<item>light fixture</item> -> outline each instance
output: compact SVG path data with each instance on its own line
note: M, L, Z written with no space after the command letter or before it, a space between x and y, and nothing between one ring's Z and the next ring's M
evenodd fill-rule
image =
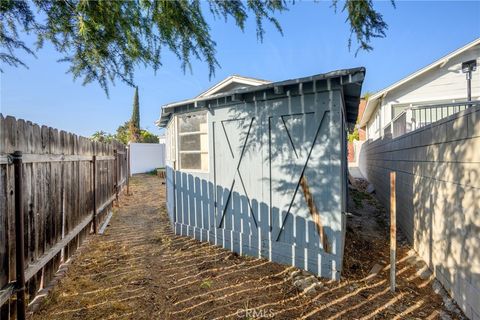
M467 85L467 101L471 102L471 84L472 72L477 70L476 69L477 65L477 61L475 60L468 60L470 61L463 62L462 65L462 73L466 73Z

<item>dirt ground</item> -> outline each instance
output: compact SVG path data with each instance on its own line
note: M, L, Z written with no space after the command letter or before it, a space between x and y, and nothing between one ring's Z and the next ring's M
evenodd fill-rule
M352 200L347 232L343 278L340 282L322 280L324 285L315 295L308 295L296 288L287 276L295 269L264 260L238 256L220 248L188 238L174 235L171 231L165 209L165 190L159 178L142 174L131 180L132 195L123 197L104 235L94 235L69 267L66 276L48 296L31 319L242 319L267 318L284 319L454 319L463 317L460 313L449 311L441 297L432 291L432 280L404 242L400 244L397 268L397 289L395 293L389 292L389 249L383 209L371 196L361 191L352 190ZM377 275L368 275L375 264L381 269ZM359 184L358 189L363 190L363 185Z

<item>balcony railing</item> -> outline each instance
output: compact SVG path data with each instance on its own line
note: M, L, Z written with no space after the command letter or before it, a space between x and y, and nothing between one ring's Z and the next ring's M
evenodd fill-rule
M469 102L464 102L444 104L419 106L410 107L404 110L392 120L393 128L393 138L397 137L435 122L461 111L465 110L470 107L480 106L480 101L473 101Z

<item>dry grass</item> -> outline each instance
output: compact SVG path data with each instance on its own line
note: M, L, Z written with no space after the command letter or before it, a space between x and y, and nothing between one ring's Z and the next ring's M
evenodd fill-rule
M398 280L398 290L394 294L389 292L388 273L388 245L385 239L385 226L379 205L369 196L361 195L361 199L352 204L354 215L349 223L346 246L344 278L341 282L325 281L325 287L314 296L306 296L295 288L286 276L293 268L259 259L239 256L222 249L184 237L172 234L165 210L164 197L165 191L157 177L144 175L133 179L131 186L134 195L123 197L105 234L94 239L71 266L66 277L49 296L33 319L207 319L271 317L278 319L438 319L441 312L448 314L443 308L441 298L432 292L430 279L423 280L418 276L416 267L410 263L407 254L409 248L404 243L399 247ZM380 263L384 267L379 275L368 279L368 272L375 263Z

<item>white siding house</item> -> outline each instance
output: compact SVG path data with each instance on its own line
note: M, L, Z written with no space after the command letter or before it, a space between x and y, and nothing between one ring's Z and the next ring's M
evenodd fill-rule
M360 123L360 127L366 126L367 139L375 140L381 137L391 134L396 137L392 121L404 115L406 126L400 134L413 130L418 125L419 117L415 117L415 112L411 110L412 107L455 103L467 101L467 87L466 74L462 72L462 63L471 60L476 60L480 67L480 37L474 41L386 88L373 95L369 99L364 113ZM446 115L463 110L464 107L449 108L445 106L443 110L437 108L434 113L430 115L430 108L425 115L422 125L438 120ZM480 101L480 68L472 74L472 101Z

